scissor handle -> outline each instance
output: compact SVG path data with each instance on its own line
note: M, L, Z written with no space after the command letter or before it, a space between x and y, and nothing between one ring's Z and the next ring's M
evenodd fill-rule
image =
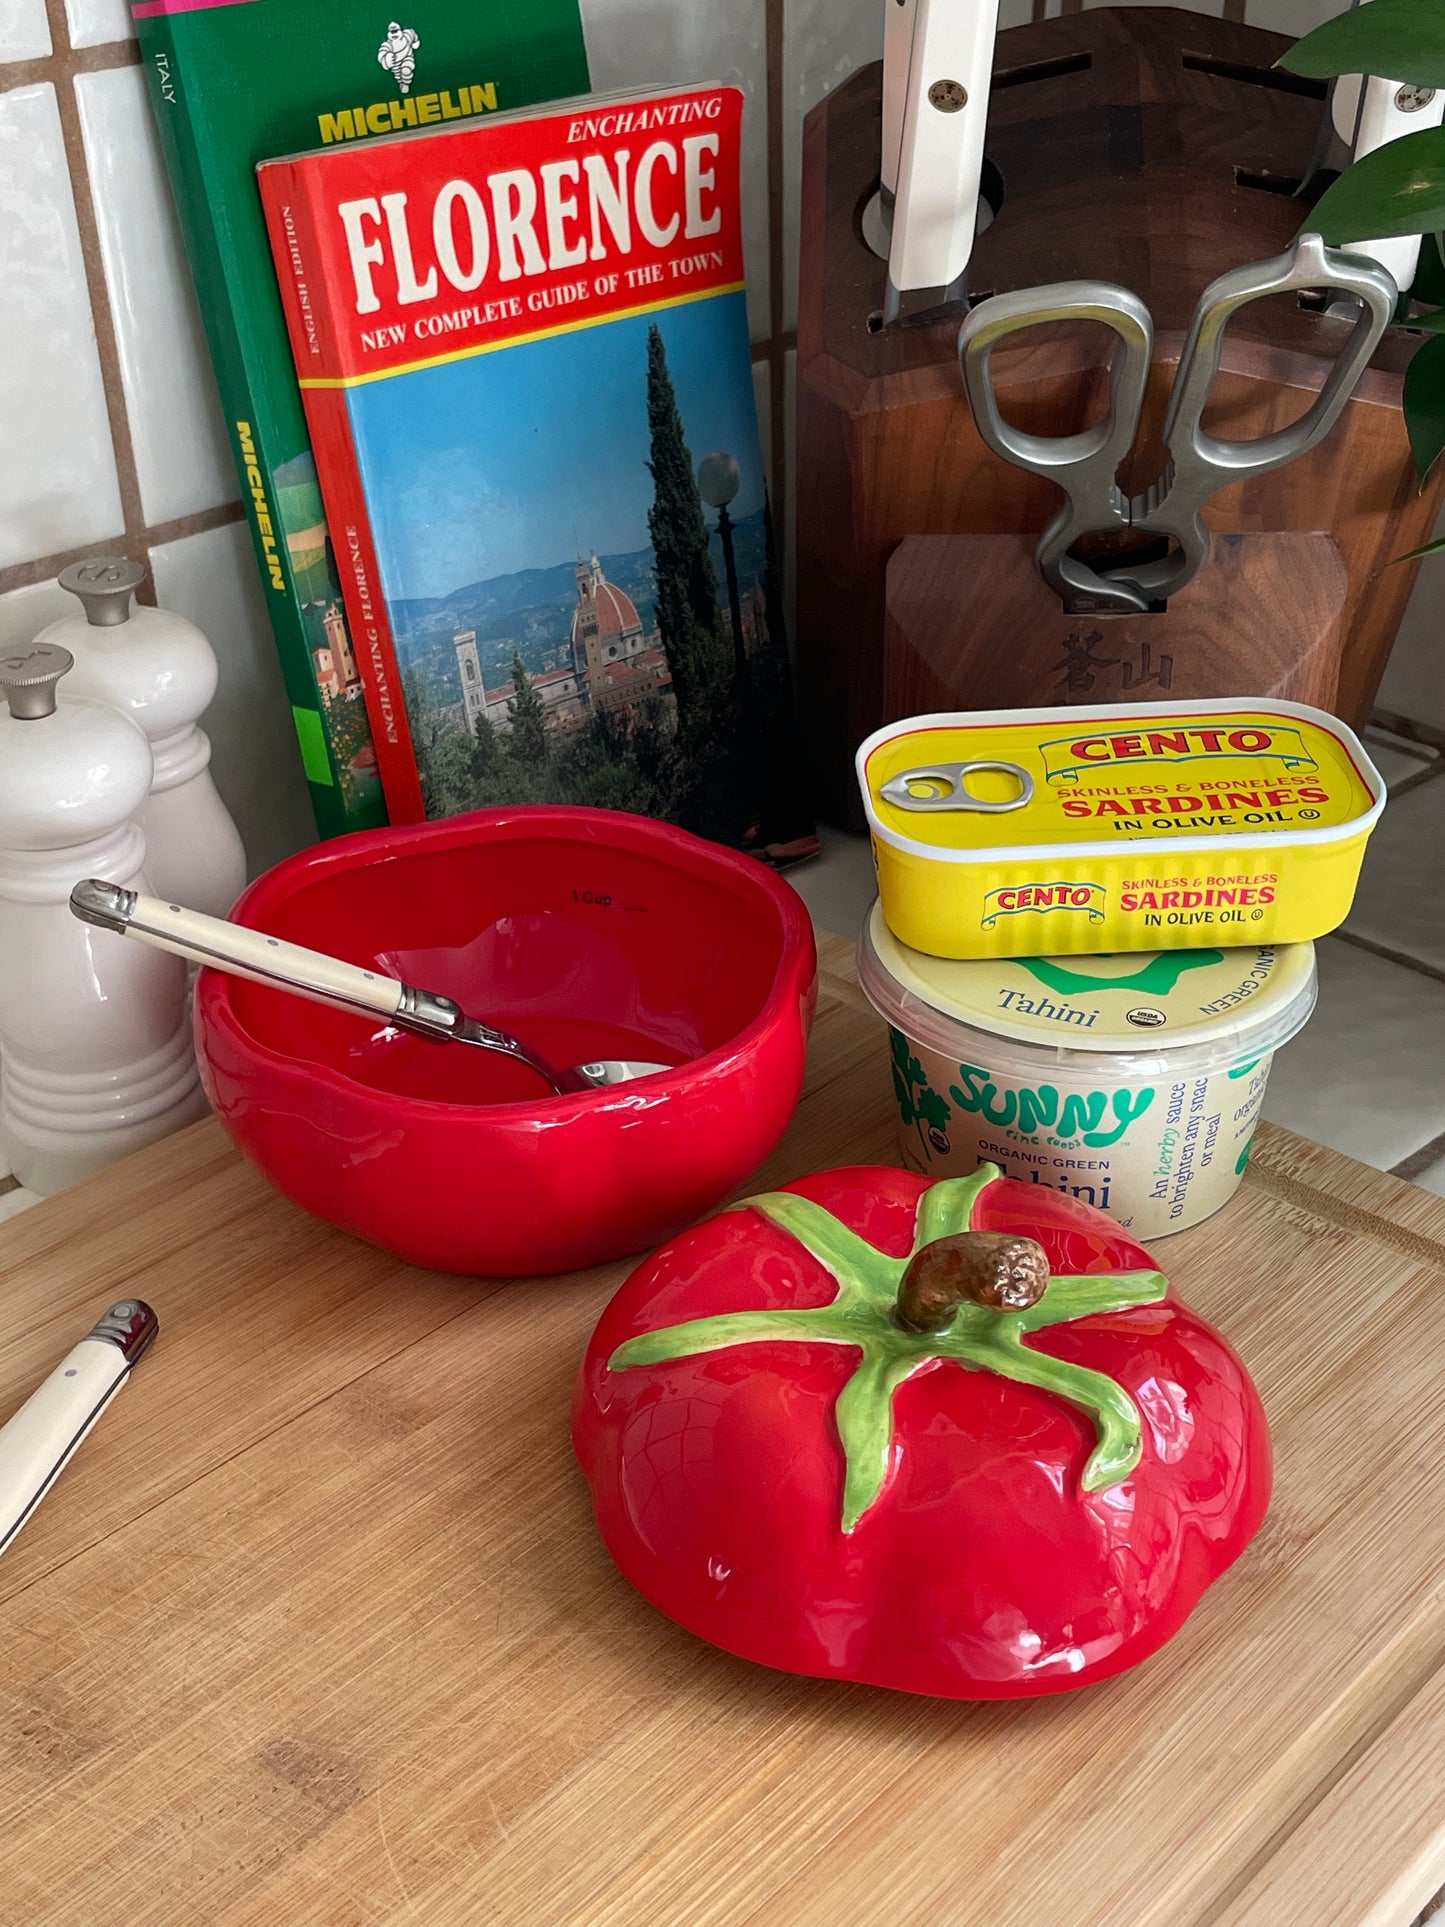
M1131 572L1130 580L1154 598L1166 598L1189 582L1209 552L1209 536L1199 512L1210 496L1231 482L1277 469L1316 446L1333 427L1395 312L1398 294L1390 273L1366 257L1327 248L1318 233L1305 233L1282 255L1219 275L1204 291L1187 333L1165 419L1163 437L1171 460L1163 478L1129 505L1132 526L1175 537L1179 549L1169 558ZM1219 368L1229 319L1241 308L1266 295L1303 289L1329 289L1358 298L1360 311L1314 402L1302 417L1286 427L1251 441L1227 440L1205 432L1201 420Z
M1185 341L1164 424L1164 439L1177 466L1182 446L1196 458L1226 472L1213 486L1243 474L1267 472L1291 462L1318 444L1334 424L1394 314L1399 294L1391 274L1366 257L1328 248L1319 233L1303 233L1283 255L1221 274L1204 290ZM1229 320L1238 310L1267 295L1303 289L1327 289L1358 298L1362 308L1316 399L1302 417L1284 428L1251 441L1226 440L1206 433L1200 424L1218 370Z
M1067 554L1083 534L1128 525L1128 505L1114 478L1134 442L1150 366L1153 335L1150 314L1138 297L1122 287L1096 280L1077 280L1000 294L982 302L968 314L960 330L958 352L965 388L981 439L1004 460L1054 481L1066 492L1066 504L1042 535L1036 553L1041 574L1069 608L1138 610L1148 602L1130 583L1109 581ZM1070 436L1041 436L1011 426L1000 414L991 373L992 350L1005 338L1043 324L1076 320L1099 321L1119 339L1111 362L1109 407L1100 423Z

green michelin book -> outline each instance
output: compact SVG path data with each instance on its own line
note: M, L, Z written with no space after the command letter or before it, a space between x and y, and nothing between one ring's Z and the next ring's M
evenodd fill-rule
M273 155L477 117L587 90L590 81L576 0L406 0L401 19L356 0L135 0L132 9L165 158L174 189L318 825L323 836L380 825L388 820L377 763L288 341L255 174L256 163Z

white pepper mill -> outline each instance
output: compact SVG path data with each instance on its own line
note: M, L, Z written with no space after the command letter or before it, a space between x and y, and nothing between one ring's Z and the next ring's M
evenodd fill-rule
M79 923L67 908L70 888L93 874L144 889L145 836L132 818L149 794L152 756L140 727L103 703L57 698L57 685L73 665L66 649L33 644L0 656L0 883L0 1134L20 1184L44 1195L63 1188L204 1114L187 1014L187 969L179 957L118 942Z
M85 611L53 622L36 637L36 643L64 647L76 660L66 695L109 703L131 718L147 735L155 764L151 790L138 815L147 843L147 868L160 895L224 917L247 881L245 854L238 831L218 793L210 771L211 744L196 722L214 698L218 677L216 657L208 640L192 622L172 612L133 603L133 592L145 578L144 565L126 558L101 556L71 564L59 575L59 585L77 596Z

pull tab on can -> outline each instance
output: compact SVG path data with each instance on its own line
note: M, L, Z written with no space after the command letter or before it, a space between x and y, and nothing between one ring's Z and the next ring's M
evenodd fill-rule
M1033 799L1035 784L1029 771L1010 761L976 760L959 763L944 763L920 766L898 773L880 788L880 798L896 807L916 812L969 811L986 814L1002 814L1024 807ZM1018 795L1000 800L977 796L968 786L968 779L976 772L998 772L1013 778L1019 785Z

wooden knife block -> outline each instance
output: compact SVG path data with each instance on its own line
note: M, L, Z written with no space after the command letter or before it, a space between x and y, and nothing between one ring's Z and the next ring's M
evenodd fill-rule
M1288 247L1304 211L1286 190L1308 169L1322 110L1324 87L1271 70L1289 38L1191 12L1142 7L1068 14L998 36L988 151L1004 182L1000 209L973 254L973 296L1084 275L1118 281L1147 300L1155 320L1155 358L1138 448L1120 478L1130 490L1147 485L1161 469L1160 423L1189 316L1213 275ZM879 331L885 267L862 240L861 217L877 183L881 66L864 68L811 111L804 130L798 347L796 562L798 679L822 814L861 825L851 754L869 730L912 709L910 672L884 684L885 598L889 559L905 536L1029 536L1006 554L1028 551L1062 499L1051 484L1005 464L978 440L955 360L960 313ZM1428 539L1445 491L1445 473L1417 494L1400 407L1402 376L1418 338L1392 330L1325 444L1289 467L1221 491L1206 513L1216 533L1327 532L1346 571L1333 679L1309 622L1291 632L1313 660L1294 679L1353 721L1366 715L1418 570L1390 559ZM1232 325L1206 426L1246 440L1296 419L1319 388L1348 324L1277 296L1248 308ZM1102 412L1108 388L1104 331L1039 329L992 358L1006 416L1037 433L1065 433ZM1217 553L1168 616L1141 619L1139 642L1167 619L1176 666L1188 655L1193 693L1234 697L1285 687L1273 637L1227 634L1216 619L1187 652L1175 623L1209 616L1227 550ZM1009 661L954 659L947 635L928 642L916 599L907 601L910 646L919 660L949 659L948 682L972 707L1056 699L1057 674L1026 687ZM1018 616L990 624L991 633L1065 635L1078 626L1016 566L1001 575L1021 596ZM1277 572L1297 551L1278 548L1254 597L1287 612L1291 594ZM1248 549L1229 565L1248 574Z
M1036 570L1032 535L909 535L896 547L887 565L881 706L889 719L947 709L1182 700L1244 692L1328 706L1336 688L1349 575L1336 544L1325 534L1276 533L1216 537L1209 567L1156 614L1068 615Z

